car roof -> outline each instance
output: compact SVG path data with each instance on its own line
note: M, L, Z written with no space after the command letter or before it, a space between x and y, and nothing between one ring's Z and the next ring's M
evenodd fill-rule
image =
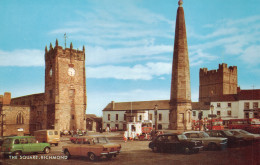
M27 138L36 138L33 136L11 136L9 137L5 137L8 138L16 139Z
M205 131L185 131L187 132L183 132L183 134L188 133L200 133Z
M181 135L177 133L163 133L165 134L161 134L157 136L164 136L177 135Z

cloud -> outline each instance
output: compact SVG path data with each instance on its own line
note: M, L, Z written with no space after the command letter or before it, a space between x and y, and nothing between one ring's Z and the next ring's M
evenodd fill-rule
M154 77L172 73L171 72L171 63L165 63L159 62L157 63L148 63L144 65L136 65L132 67L126 66L112 66L112 65L96 67L87 67L87 78L110 78L126 80L150 80Z
M93 2L90 7L90 10L84 11L74 11L76 20L65 22L62 26L49 32L50 35L64 34L66 31L68 34L70 39L79 40L85 42L89 45L96 45L109 46L113 45L122 46L136 45L140 45L140 41L143 41L151 38L153 39L162 38L173 39L174 30L173 26L175 21L167 19L165 16L151 11L147 9L137 6L134 1L129 2L121 1L115 4L108 3L105 1L101 3L97 3Z
M260 61L260 53L259 55L260 49L260 45L253 45L249 47L245 49L245 50L241 56L240 55L241 60L250 65L255 65L253 66L258 65L259 67Z
M44 66L44 51L35 49L19 49L21 50L6 51L0 50L0 66Z
M151 60L155 59L158 60L163 61L167 60L168 61L172 59L172 56L165 56L165 54L172 54L173 48L173 46L169 45L152 45L150 46L129 47L123 48L121 47L117 48L113 48L107 49L99 46L95 47L87 46L86 51L86 61L87 65L112 64L130 62L134 62L146 60Z

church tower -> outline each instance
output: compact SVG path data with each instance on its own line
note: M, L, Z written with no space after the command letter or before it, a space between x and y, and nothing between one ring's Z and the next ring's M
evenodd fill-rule
M182 6L183 2L182 0L178 1L179 6L177 11L176 22L175 32L174 51L173 57L172 74L171 88L170 105L170 123L169 128L173 130L191 130L191 100L190 77L189 62L188 51L185 21L184 14L184 10Z
M86 129L85 119L86 103L86 88L85 65L85 50L84 45L82 51L73 49L72 43L70 44L70 48L63 49L62 47L58 45L58 41L57 39L54 49L51 43L49 49L45 48L45 104L44 111L46 115L46 129L56 129L61 131L66 130Z

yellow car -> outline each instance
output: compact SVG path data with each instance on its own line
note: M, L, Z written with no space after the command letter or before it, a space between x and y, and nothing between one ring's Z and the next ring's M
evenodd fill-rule
M88 157L91 161L95 161L97 158L104 157L111 159L113 156L116 157L116 155L120 153L121 147L121 145L120 144L110 143L106 137L100 136L81 136L83 137L79 137L76 139L74 145L73 143L65 145L62 148L63 153L69 158L72 156L84 156Z

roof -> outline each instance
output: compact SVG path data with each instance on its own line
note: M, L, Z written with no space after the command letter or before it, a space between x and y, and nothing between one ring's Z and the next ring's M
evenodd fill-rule
M115 102L113 101L106 106L103 110L104 111L110 111L112 110L117 111L134 110L151 110L155 108L155 105L158 105L158 110L168 110L170 109L169 104L169 100L154 100L152 101L144 101L126 102Z
M240 91L236 94L230 94L219 96L213 97L212 96L211 101L231 101L248 100L260 100L260 89L253 89L255 90L251 89L253 90L242 90Z

